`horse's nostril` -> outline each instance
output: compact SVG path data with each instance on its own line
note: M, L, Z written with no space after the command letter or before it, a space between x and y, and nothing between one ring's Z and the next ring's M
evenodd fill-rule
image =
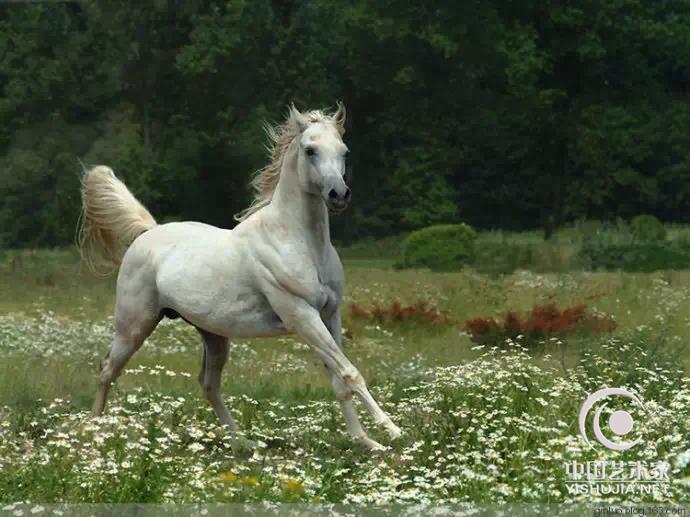
M338 195L335 189L331 189L328 195L330 199L334 199L338 197Z
M351 194L351 190L348 188L347 187L344 195L344 199L347 200L349 199Z

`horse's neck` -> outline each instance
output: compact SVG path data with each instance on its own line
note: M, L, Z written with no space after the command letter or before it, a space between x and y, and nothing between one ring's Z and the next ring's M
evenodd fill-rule
M310 244L314 247L314 251L319 254L323 254L330 243L329 214L326 207L320 196L312 195L304 192L299 183L297 167L297 149L296 145L291 145L284 158L278 184L272 198L271 204L281 218L286 222L288 227L302 234L307 234Z

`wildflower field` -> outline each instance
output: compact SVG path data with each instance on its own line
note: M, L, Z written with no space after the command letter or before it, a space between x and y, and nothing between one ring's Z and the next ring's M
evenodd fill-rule
M196 380L201 360L201 342L195 330L180 320L164 320L114 386L105 416L95 419L88 414L95 392L98 361L110 344L115 278L96 278L81 270L74 251L29 251L0 256L0 505L11 511L15 503L100 502L313 502L358 504L572 502L688 502L690 498L690 271L643 273L586 273L537 274L523 271L493 276L474 272L434 273L418 270L396 271L365 260L346 260L348 291L344 309L345 351L366 377L372 392L405 434L392 444L360 411L369 433L390 449L375 456L351 443L322 364L306 346L293 337L234 341L223 379L223 394L244 433L261 444L253 453L233 452L229 439L201 393ZM603 387L624 387L645 402L645 413L634 414L639 445L622 453L587 445L578 430L578 412L587 395ZM646 461L668 465L668 490L662 494L579 494L569 491L564 465L573 460ZM505 321L508 313L519 315L526 328L503 339L479 343L467 330L467 321ZM578 307L577 311L550 312L569 315L567 333L539 323L534 307ZM570 321L605 321L595 332L581 331Z

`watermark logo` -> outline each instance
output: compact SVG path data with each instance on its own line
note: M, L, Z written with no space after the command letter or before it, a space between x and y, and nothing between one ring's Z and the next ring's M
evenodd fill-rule
M593 418L593 431L598 442L609 449L617 451L627 450L636 445L640 442L640 437L633 441L621 442L615 442L607 438L601 430L601 415L608 403L604 400L613 396L621 396L632 400L635 404L644 409L642 402L637 396L622 388L605 388L591 394L582 405L579 416L579 430L585 441L590 447L594 448L588 437L586 430L586 420L589 413L598 402L604 402L598 405ZM616 435L623 436L631 432L634 426L634 421L630 413L624 410L616 410L609 416L608 427Z
M644 461L612 459L585 461L574 459L565 463L565 482L569 495L588 495L597 497L626 494L644 495L642 494L665 495L670 494L669 463L661 461L656 463ZM594 450L597 442L610 450L618 452L625 451L640 443L641 437L626 441L622 438L631 433L636 426L639 435L641 423L636 423L629 411L607 406L609 402L623 396L628 402L645 411L645 407L638 396L622 388L604 388L589 395L581 407L578 420L580 433L585 442ZM621 438L614 441L607 437L602 430L602 415L605 410L608 417L607 435L613 434ZM587 432L587 419L593 410L592 425L595 442L591 441Z

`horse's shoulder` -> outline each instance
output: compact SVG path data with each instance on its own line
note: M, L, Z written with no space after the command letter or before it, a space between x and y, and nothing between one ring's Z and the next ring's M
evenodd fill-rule
M344 269L340 258L334 246L330 244L326 252L326 256L322 268L321 275L327 285L335 286L342 289L342 284L344 284Z

